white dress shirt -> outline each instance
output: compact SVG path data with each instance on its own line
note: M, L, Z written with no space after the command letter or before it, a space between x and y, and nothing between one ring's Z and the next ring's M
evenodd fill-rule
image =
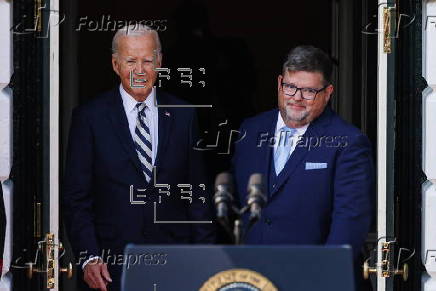
M156 94L154 86L152 90L145 100L147 107L145 110L147 120L149 126L150 134L152 141L152 164L155 165L155 161L158 147L158 109L156 105ZM120 86L120 92L122 99L123 105L127 118L129 126L129 130L133 139L135 132L136 122L138 114L138 111L136 107L137 101L130 95L126 92L121 83Z
M286 125L279 111L278 113L278 117L275 132L275 139L273 155L273 158L277 150L277 148L279 144L280 138L284 138L283 134L281 137L281 129ZM306 131L310 123L298 128L294 128L296 129L296 133L292 136L292 146L290 151L290 155L292 154L295 149L297 143L300 138Z

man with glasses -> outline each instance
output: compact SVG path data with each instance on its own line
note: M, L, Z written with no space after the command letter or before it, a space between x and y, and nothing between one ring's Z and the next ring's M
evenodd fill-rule
M241 134L245 136L236 144L233 167L240 202L245 202L247 193L246 187L251 173L263 173L267 201L260 221L247 233L245 243L250 244L315 244L352 245L354 258L357 259L370 227L374 190L374 170L370 142L359 130L342 119L327 106L333 92L333 86L331 82L332 64L329 57L320 49L310 46L300 46L291 50L283 66L282 74L277 78L278 108L264 113L244 121L241 127Z

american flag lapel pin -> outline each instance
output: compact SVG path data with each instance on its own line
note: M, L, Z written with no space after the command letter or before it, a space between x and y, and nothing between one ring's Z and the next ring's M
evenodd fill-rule
M167 111L165 111L165 115L168 117L170 117L171 116L169 112Z

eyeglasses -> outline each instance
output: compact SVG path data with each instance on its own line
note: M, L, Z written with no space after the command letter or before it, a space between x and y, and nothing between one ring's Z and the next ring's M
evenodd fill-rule
M288 83L282 81L281 85L283 90L284 94L291 96L295 96L299 89L301 93L301 97L306 100L314 100L317 94L325 89L329 86L329 84L320 89L308 88L300 88Z

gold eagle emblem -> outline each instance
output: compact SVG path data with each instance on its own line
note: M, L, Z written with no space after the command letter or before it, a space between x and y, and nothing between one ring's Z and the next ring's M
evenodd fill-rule
M198 291L279 291L270 280L257 272L246 269L231 269L229 270L223 271L216 274L207 280Z

